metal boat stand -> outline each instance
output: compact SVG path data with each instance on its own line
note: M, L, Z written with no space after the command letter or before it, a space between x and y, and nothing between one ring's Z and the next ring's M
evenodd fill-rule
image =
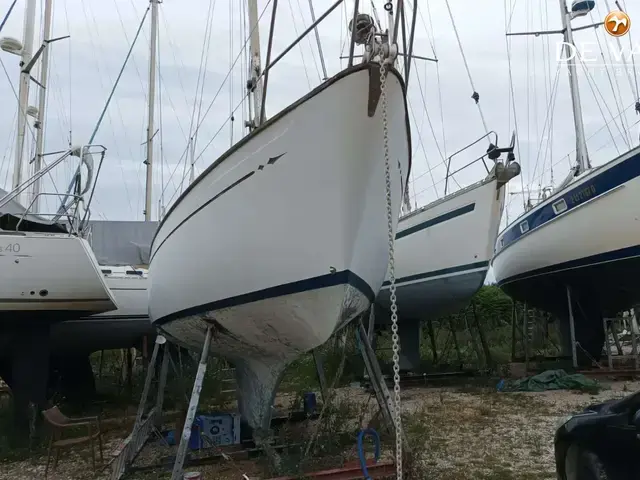
M162 421L162 411L170 356L167 341L162 335L158 334L148 368L145 382L132 432L122 443L118 448L111 463L111 471L110 480L120 480L125 476L152 433L159 433ZM207 367L207 361L212 333L211 327L208 327L202 352L196 375L192 392L172 474L172 479L181 480L183 468L191 432L191 426L194 421L204 378ZM145 417L144 413L145 408L155 374L156 361L161 348L164 348L155 404Z
M638 338L640 334L638 330L638 321L640 314L640 306L635 306L629 313L628 317L607 318L603 318L603 327L605 338L605 349L609 371L625 371L619 370L621 361L625 363L623 369L629 369L630 361L633 361L633 368L635 372L640 371L640 352L638 349ZM628 330L631 342L631 350L630 354L626 354L624 350L625 345L621 344L621 334L616 327L616 323L620 322L624 322L625 318L628 322ZM615 346L617 354L612 354L612 348L610 336ZM618 364L614 366L614 361Z
M570 287L567 284L566 288L568 305L569 320L570 330L570 337L572 352L572 360L574 369L578 370L578 361L577 357L575 327L573 311L571 293Z
M158 335L148 367L145 382L132 432L117 449L111 462L111 471L110 480L121 480L131 468L133 463L151 435L158 432L162 422L162 411L169 361L168 342L162 335ZM390 432L394 432L393 402L386 384L366 330L360 318L356 331L359 349L365 364L366 370L373 387L386 426ZM172 473L172 480L181 480L193 422L194 422L206 371L212 332L210 326L207 331L179 444ZM162 363L158 383L156 403L146 416L144 412L155 375L156 362L161 348L163 349ZM316 352L312 352L316 361L317 370L320 382L326 390L326 383L321 360ZM405 448L408 452L409 446L404 438ZM322 391L325 400L326 391Z
M149 363L145 382L132 432L120 445L114 453L110 463L111 469L110 480L119 480L123 478L148 440L152 433L157 433L162 424L162 412L169 360L169 354L165 338L161 335L157 335L151 359ZM156 361L161 347L163 347L163 355L158 384L156 401L154 406L145 417L144 412L155 373Z

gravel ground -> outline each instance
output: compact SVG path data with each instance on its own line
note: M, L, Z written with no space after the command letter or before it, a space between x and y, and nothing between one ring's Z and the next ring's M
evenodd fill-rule
M432 480L533 480L554 479L553 436L556 422L561 418L590 404L624 396L640 389L640 382L619 382L606 384L611 388L595 395L564 391L537 393L497 393L490 389L467 391L459 389L412 388L403 391L403 409L407 415L405 426L421 472L420 477ZM94 475L91 468L90 451L76 449L62 454L58 468L47 477L53 480L108 479L107 470ZM0 468L0 480L29 479L43 479L47 455L38 455L28 460L2 464ZM248 461L229 461L224 464L199 467L205 478L223 480L242 479L244 474L253 479L257 479L259 470L255 463ZM346 388L339 391L339 398L366 405L366 394L360 388ZM126 432L113 431L105 439L105 457L107 461ZM163 447L146 447L142 460L146 457L156 459L171 452ZM127 477L140 480L170 478L170 472L156 472L150 474Z

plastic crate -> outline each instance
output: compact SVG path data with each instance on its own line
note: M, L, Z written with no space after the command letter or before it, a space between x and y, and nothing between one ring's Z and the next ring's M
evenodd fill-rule
M217 413L215 414L199 415L201 422L201 434L205 446L208 443L218 446L240 444L240 415L232 413Z

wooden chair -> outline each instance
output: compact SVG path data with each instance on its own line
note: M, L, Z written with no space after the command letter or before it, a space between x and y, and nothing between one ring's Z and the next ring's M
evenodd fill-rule
M57 406L51 408L42 412L46 422L51 426L51 434L48 448L47 461L45 472L45 478L47 477L52 451L55 450L55 455L53 469L56 469L59 458L60 450L82 444L89 443L91 447L92 461L93 470L95 471L95 458L94 439L98 440L100 459L103 463L102 434L100 420L98 416L75 418L69 418L62 413ZM84 426L87 427L87 436L68 438L62 438L64 429L71 429Z

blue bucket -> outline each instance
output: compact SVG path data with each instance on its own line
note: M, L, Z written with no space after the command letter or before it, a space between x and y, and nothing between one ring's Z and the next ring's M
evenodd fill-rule
M314 392L308 392L303 394L303 410L306 415L313 415L316 411L317 402L316 401L316 396Z
M193 423L191 431L191 435L189 441L188 447L192 450L198 450L202 448L202 439L201 435L203 423L201 416L196 416Z

